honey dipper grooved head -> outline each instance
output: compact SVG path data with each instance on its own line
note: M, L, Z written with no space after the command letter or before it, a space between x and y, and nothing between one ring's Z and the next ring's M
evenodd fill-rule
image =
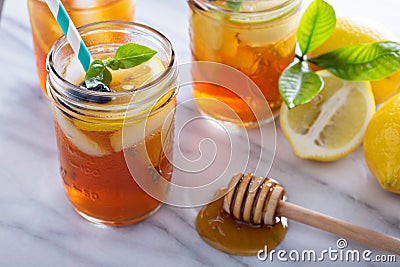
M255 176L251 173L247 174L242 174L240 173L233 176L228 186L229 193L225 196L224 200L223 209L236 219L253 224L262 225L271 225L275 224L275 213L280 200L283 200L285 193L284 188L274 180L264 177Z

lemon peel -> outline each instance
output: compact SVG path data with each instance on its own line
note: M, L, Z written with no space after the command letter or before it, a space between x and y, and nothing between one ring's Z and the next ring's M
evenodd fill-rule
M364 140L364 154L367 165L372 174L377 180L383 189L389 191L400 194L400 111L400 93L383 104L378 110L371 120L367 128Z

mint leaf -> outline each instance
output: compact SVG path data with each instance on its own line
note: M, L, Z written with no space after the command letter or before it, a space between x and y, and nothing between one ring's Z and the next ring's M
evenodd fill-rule
M100 60L94 60L90 65L90 66L85 76L85 79L95 77L99 75L106 69L106 65Z
M96 87L99 83L102 83L108 86L110 83L112 79L111 73L110 72L107 68L104 62L100 60L94 60L91 64L85 76L85 83L87 88L92 88Z
M153 57L157 52L152 49L145 46L133 43L129 43L123 45L118 48L114 57L117 62L120 69L126 69L134 67L143 63L147 61Z
M289 109L293 108L296 106L307 103L313 99L322 89L324 84L322 78L315 73L309 70L307 63L303 62L299 62L288 66L281 75L279 81L279 90L282 97L285 103Z
M239 11L242 4L242 1L226 1L226 7L227 7L232 10L235 11Z
M319 46L328 39L335 27L336 23L336 17L334 9L328 4L322 0L314 0L309 6L305 12L302 17L298 28L297 37L299 45L301 51L303 56L308 53L312 51Z
M400 69L400 45L399 43L387 41L388 42L381 42L365 44L361 44L344 47L322 55L316 58L309 59L308 61L313 63L318 66L327 69L335 75L343 79L348 80L364 81L373 80L380 80Z

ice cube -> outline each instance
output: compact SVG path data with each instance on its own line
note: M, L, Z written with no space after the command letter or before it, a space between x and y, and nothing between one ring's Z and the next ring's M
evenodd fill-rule
M81 131L70 121L64 116L60 110L55 110L54 115L55 113L56 122L59 126L63 132L66 137L82 152L91 156L97 157L101 157L106 155L110 153L106 149L101 147L98 143L91 139Z
M83 81L85 76L85 72L79 61L77 57L73 56L75 57L71 60L66 69L65 75L65 79L74 84L78 84L82 81Z
M295 18L291 18L282 22L278 25L274 25L270 27L256 28L258 27L249 27L240 31L238 37L241 42L252 47L261 47L274 44L279 41L286 38L291 35L296 31L297 24L297 20Z
M207 17L201 14L193 14L192 19L192 29L195 41L198 40L201 44L199 45L206 45L210 48L215 51L220 50L223 44L223 40L222 37L224 29L221 20L224 19L217 14L219 13L210 13L210 18Z

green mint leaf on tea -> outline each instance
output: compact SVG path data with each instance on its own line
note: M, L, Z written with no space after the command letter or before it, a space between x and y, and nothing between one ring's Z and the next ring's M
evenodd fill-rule
M105 60L94 60L91 64L85 76L85 82L86 88L96 88L100 83L108 87L112 80L112 74L108 68L113 70L124 69L128 69L139 65L151 59L157 52L152 49L142 45L132 43L128 43L123 45L118 48L113 58L109 58Z
M328 39L335 27L336 23L336 17L334 9L328 4L322 0L314 0L309 6L306 10L302 17L298 28L297 37L298 43L303 56L312 51L319 46Z
M157 52L152 49L142 45L132 43L128 43L123 45L118 48L114 57L117 62L120 69L126 69L134 67L143 63L151 59Z
M341 48L314 58L307 60L320 67L326 68L336 76L345 80L367 81L372 80L380 80L390 75L400 69L400 45L399 43L387 41L388 42L380 42L354 45Z
M322 89L324 84L322 78L317 74L309 70L307 63L303 62L299 62L288 66L281 75L279 81L279 90L282 97L285 103L289 109L293 108L296 106L307 103L313 99Z
M110 83L112 79L110 71L108 70L106 65L103 61L99 60L94 60L91 64L85 76L85 84L87 88L92 88L96 87L99 83L102 83L108 86Z
M226 7L234 11L239 11L242 4L242 1L226 1Z

